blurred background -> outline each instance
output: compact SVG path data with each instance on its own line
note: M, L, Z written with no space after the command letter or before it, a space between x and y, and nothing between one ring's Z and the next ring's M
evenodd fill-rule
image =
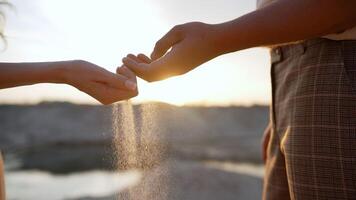
M115 133L112 127L112 106L99 106L95 100L71 87L63 85L44 84L0 90L0 146L5 158L7 195L9 199L115 199L118 193L125 193L128 189L138 187L148 177L155 176L155 171L169 168L169 178L172 184L167 199L257 199L261 197L263 169L260 141L264 129L268 121L268 105L270 98L269 63L268 49L255 48L218 57L184 76L169 79L165 81L150 84L139 80L139 96L131 100L135 116L155 112L154 117L149 117L150 124L155 127L155 132L161 136L158 141L166 147L164 158L159 163L148 170L134 169L116 171L115 164L119 158L113 150L113 140ZM132 0L128 1L108 0L97 1L87 0L34 0L28 1L10 0L15 9L4 9L6 17L5 32L8 47L0 55L0 62L28 62L82 59L90 61L113 72L121 63L121 58L130 53L150 53L156 41L175 25L192 21L200 21L208 23L218 23L234 19L255 9L256 2L252 0ZM116 110L128 105L118 104Z

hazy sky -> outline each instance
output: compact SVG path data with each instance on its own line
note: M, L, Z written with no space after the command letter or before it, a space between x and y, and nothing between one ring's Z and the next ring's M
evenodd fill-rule
M0 61L22 62L29 61L40 61L74 59L84 59L95 63L111 71L121 64L121 58L129 53L150 53L154 43L174 25L191 21L202 21L208 23L218 23L236 18L255 9L255 0L131 0L127 1L113 0L103 0L99 1L87 0L33 0L29 1L17 0L12 0L16 10L6 12L7 17L6 30L8 49L0 54ZM152 84L148 84L143 81L139 82L140 95L133 100L138 102L150 100L167 102L179 105L197 103L224 105L229 104L243 104L268 103L270 98L269 68L268 64L269 60L267 50L261 49L252 49L219 57L201 66L187 75ZM12 89L0 90L0 103L32 103L44 100L63 101L69 101L81 103L93 103L95 100L71 87L62 85L42 84Z

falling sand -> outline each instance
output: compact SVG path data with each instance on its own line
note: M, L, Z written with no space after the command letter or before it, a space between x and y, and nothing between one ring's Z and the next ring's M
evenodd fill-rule
M114 147L116 154L116 162L118 171L135 169L143 171L143 177L138 185L123 192L118 195L118 200L163 200L168 199L168 169L160 166L165 154L164 140L162 135L160 135L160 128L157 124L157 110L156 106L151 104L134 106L128 101L122 104L116 104L113 108L113 127L115 135L114 142Z

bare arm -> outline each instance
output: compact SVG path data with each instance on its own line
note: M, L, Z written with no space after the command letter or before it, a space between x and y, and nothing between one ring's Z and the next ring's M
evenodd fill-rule
M343 31L356 25L356 1L348 0L279 0L264 8L250 13L229 22L214 25L195 22L176 26L157 42L154 50L151 56L152 60L142 59L146 62L137 62L129 56L123 59L124 64L132 69L138 76L148 81L157 81L172 76L183 74L191 70L205 62L223 54L253 47L285 43L317 37L332 33ZM143 58L145 56L141 55L139 57ZM166 52L171 48L170 52Z
M130 98L137 95L136 81L136 77L128 68L124 68L116 74L110 72L96 65L89 62L78 60L73 61L50 62L34 63L0 63L0 89L12 87L42 83L59 83L71 85L93 97L103 104L109 104L118 101Z
M323 36L329 34L341 32L356 26L356 1L344 0L279 0L266 7L248 14L232 21L217 25L216 28L221 36L219 41L223 52L232 52L238 50L259 46L272 45L289 42L308 39Z
M44 63L0 63L0 89L19 86L35 84L40 83L64 83L68 80L65 79L65 66L70 64L66 62L46 62Z

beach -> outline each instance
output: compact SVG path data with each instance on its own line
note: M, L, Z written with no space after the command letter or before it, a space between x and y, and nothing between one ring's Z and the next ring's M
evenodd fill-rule
M114 199L118 197L124 200L131 192L131 199L244 199L260 199L262 188L263 166L260 153L260 139L264 128L268 120L268 106L241 107L237 106L225 107L203 107L191 106L179 107L166 104L134 105L133 109L136 113L148 106L152 112L156 112L154 122L158 127L159 141L164 147L164 153L156 163L149 168L130 170L116 170L115 163L117 159L113 151L112 106L77 105L66 103L44 103L37 105L29 105L25 106L7 105L0 106L2 134L0 140L1 147L4 151L5 157L8 195L9 199L44 199L50 194L55 199ZM135 191L142 195L133 197ZM155 144L158 140L153 140L151 144Z

